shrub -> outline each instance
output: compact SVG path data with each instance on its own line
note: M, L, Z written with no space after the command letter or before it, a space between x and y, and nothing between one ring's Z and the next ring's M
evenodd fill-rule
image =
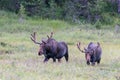
M98 20L94 25L96 29L101 29L102 23Z
M114 17L108 13L100 15L102 16L101 21L102 23L106 25L110 25L114 23L114 18L113 20Z

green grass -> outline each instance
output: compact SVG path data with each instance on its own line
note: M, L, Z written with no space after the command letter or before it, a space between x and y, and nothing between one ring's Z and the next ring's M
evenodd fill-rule
M66 22L57 20L47 20L37 19L27 18L22 21L24 22L20 22L18 16L14 14L2 12L0 12L0 79L3 80L69 80L119 80L120 78L120 49L120 34L118 33L119 34L114 33L114 30L101 29L101 30L94 29L90 24L83 25L82 23L81 25L75 24L70 24ZM38 56L37 51L38 53L39 45L35 45L30 39L30 34L34 32L35 30L37 33L37 41L41 41L42 37L48 39L46 35L50 35L50 32L54 31L54 33L53 37L58 41L64 41L68 43L69 51L69 55L70 55L68 64L66 63L64 58L62 58L62 62L61 63L55 62L57 63L53 63L51 58L47 63L43 63L44 57L45 56ZM87 66L86 63L85 59L84 54L80 53L76 46L77 42L81 41L81 48L84 48L88 43L92 41L96 43L96 42L100 42L103 51L101 63L100 65L91 66Z

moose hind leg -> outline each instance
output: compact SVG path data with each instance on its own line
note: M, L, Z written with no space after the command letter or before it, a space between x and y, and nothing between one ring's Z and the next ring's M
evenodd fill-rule
M69 56L67 52L65 55L66 62L68 62Z
M58 62L61 63L61 59L58 59Z
M101 58L97 61L97 64L100 64Z

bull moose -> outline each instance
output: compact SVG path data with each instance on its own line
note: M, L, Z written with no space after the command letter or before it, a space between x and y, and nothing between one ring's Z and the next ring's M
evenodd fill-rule
M42 40L41 42L37 42L36 39L36 35L35 31L32 35L31 33L31 39L35 44L39 44L40 46L38 53L38 55L42 55L42 53L45 57L44 62L47 62L51 57L53 59L53 63L54 61L55 63L57 58L59 63L60 62L62 57L66 57L65 58L67 62L69 57L68 52L68 47L66 43L64 42L58 42L54 39L52 37L53 33L52 31L50 36L47 35L48 39L45 41Z
M85 53L85 56L87 65L90 65L90 61L92 65L96 65L95 64L96 61L99 65L101 58L102 50L99 42L96 43L98 44L96 44L92 42L90 42L87 48L84 48L84 50L81 50L80 45L81 44L80 41L77 45L78 49L83 53Z

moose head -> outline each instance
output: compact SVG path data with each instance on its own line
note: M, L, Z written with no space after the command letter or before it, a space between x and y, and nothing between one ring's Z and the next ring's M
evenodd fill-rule
M96 61L99 62L98 59L99 61L101 57L101 53L100 44L101 43L97 42L97 45L91 42L89 44L87 48L84 48L84 50L81 50L80 46L81 45L80 41L77 45L77 46L80 52L81 51L82 53L86 53L85 54L86 61L89 66L90 62L92 62L92 66L93 64L94 66Z
M41 42L36 41L36 33L35 31L32 35L31 33L31 39L34 43L39 45L40 47L38 53L38 55L46 54L46 50L45 50L47 46L46 46L49 41L52 37L53 36L53 32L52 31L50 36L47 35L48 39L46 41L42 40Z

